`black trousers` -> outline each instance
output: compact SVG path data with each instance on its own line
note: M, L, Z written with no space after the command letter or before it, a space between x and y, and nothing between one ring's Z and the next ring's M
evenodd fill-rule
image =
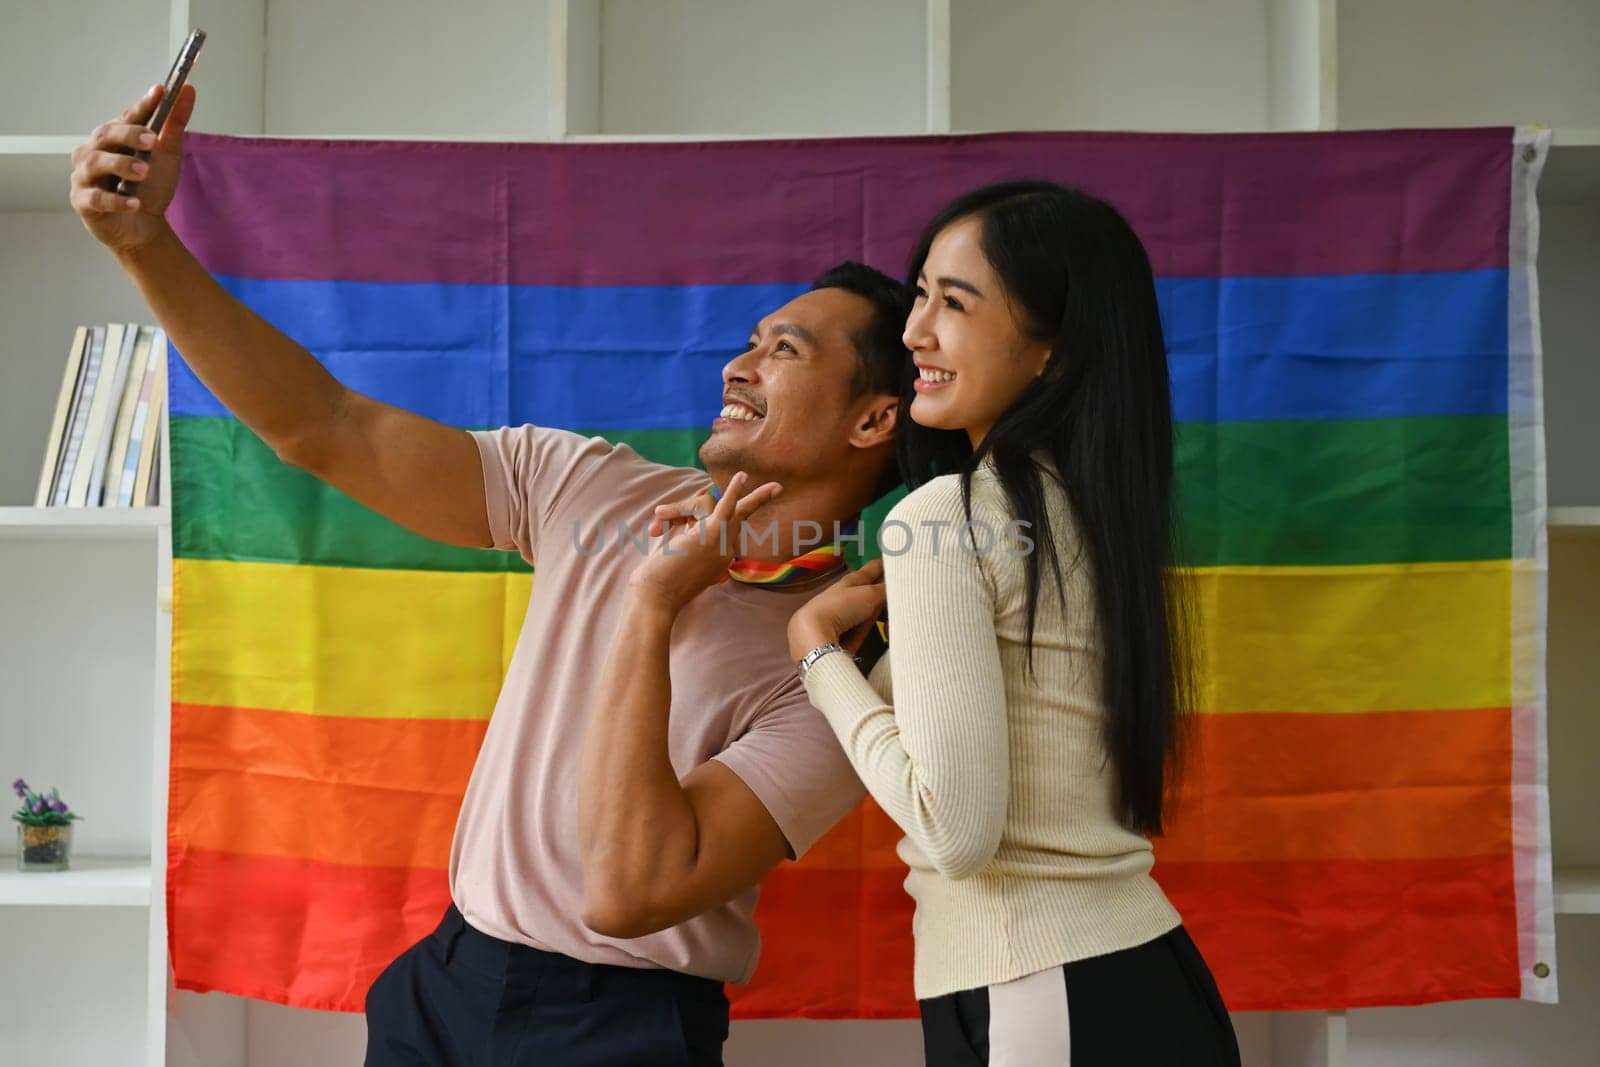
M920 1002L926 1062L930 1067L977 1067L991 1063L1099 1067L1239 1067L1240 1055L1231 1021L1206 963L1182 926L1157 939L1130 949L1067 964L1018 981L954 993Z
M366 999L367 1041L366 1067L612 1067L639 1065L685 1067L722 1064L722 1046L728 1034L728 1003L721 983L665 970L645 970L587 963L496 939L469 926L452 905L437 929L394 961L373 984Z

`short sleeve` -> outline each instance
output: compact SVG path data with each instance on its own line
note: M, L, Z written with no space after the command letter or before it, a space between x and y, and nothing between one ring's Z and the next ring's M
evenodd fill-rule
M761 715L750 729L714 758L734 772L763 804L788 841L792 858L797 859L861 801L866 793L829 725L797 685L792 695Z
M487 516L495 549L518 552L532 565L552 517L604 467L615 467L607 462L618 449L600 438L587 438L568 431L527 425L471 432L479 450L485 486Z

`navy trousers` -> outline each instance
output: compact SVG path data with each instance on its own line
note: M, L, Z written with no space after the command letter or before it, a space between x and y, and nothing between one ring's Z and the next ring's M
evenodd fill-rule
M368 1038L365 1067L616 1067L638 1065L697 1067L722 1064L722 1046L728 1034L728 1003L721 983L674 972L591 964L496 939L469 926L452 905L437 929L394 961L369 989L366 1005Z

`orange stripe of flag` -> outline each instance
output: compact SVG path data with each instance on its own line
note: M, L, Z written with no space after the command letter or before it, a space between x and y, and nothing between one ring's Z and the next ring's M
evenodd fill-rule
M1316 715L1304 713L1196 717L1194 763L1171 833L1157 841L1157 862L1416 859L1510 853L1509 712L1476 710ZM378 866L445 867L461 796L487 724L470 720L388 720L179 705L175 707L171 823L174 842L196 847ZM801 862L810 869L902 871L894 850L901 833L870 801L826 836Z
M1495 709L1341 714L1253 714L1196 716L1184 788L1169 833L1155 842L1158 863L1201 861L1407 860L1510 853L1513 844L1508 770L1512 762L1510 710Z
M210 707L174 704L169 834L174 844L236 852L314 859L334 863L445 869L460 801L488 723L477 720L403 720L305 715L256 709Z

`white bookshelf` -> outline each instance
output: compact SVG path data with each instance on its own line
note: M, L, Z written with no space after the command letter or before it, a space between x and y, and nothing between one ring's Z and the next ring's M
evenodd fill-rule
M0 906L79 907L148 907L151 897L152 875L148 857L114 858L75 855L71 862L71 869L65 872L19 872L15 867L15 855L0 857Z
M0 538L19 540L57 539L96 540L111 538L144 539L154 542L159 527L170 523L170 510L166 507L114 508L42 508L14 506L0 508Z
M1600 378L1600 5L1566 0L1240 0L880 0L456 0L86 0L15 5L0 43L0 86L28 104L0 120L0 592L0 669L11 682L0 708L0 753L34 784L55 785L89 818L75 833L83 856L149 856L148 861L86 860L66 878L0 874L0 938L8 954L83 988L99 1009L97 1027L83 1027L0 970L0 998L26 1007L0 1045L28 1062L267 1067L353 1062L361 1052L361 1021L217 996L169 995L165 950L165 801L172 526L166 508L69 512L28 508L71 327L89 321L150 321L136 291L84 233L65 200L73 148L161 76L190 25L210 33L193 79L202 94L195 129L245 135L592 141L938 133L1031 128L1255 131L1544 123L1555 131L1542 185L1540 270L1549 482L1549 654L1551 811L1562 1004L1552 1007L1513 1002L1236 1017L1247 1065L1588 1064L1600 1039L1600 1020L1584 1001L1600 995L1600 838L1592 773L1600 750L1600 472L1600 439L1592 415ZM757 1022L734 1025L728 1064L920 1063L915 1022Z
M0 135L0 211L42 211L67 209L66 177L70 175L72 152L83 138L81 134L48 136Z
M1548 525L1552 531L1565 533L1600 534L1600 507L1569 506L1550 508L1548 516Z
M1600 865L1592 866L1561 867L1556 870L1554 902L1557 913L1565 915L1600 915Z

